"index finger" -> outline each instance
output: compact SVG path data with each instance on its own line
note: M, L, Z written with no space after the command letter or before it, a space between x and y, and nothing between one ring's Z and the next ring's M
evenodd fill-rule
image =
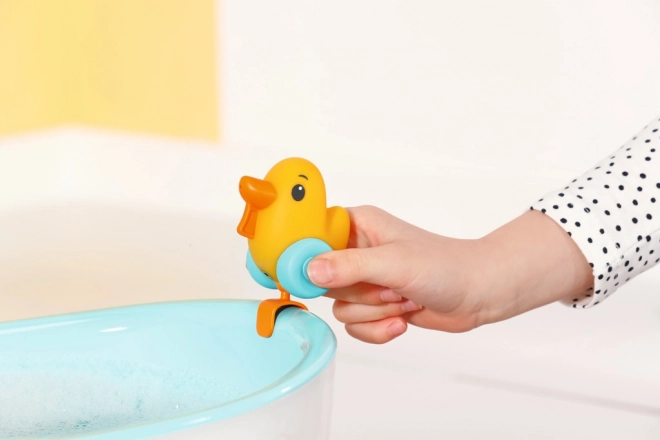
M379 305L392 302L397 302L402 300L402 296L391 290L382 286L366 283L359 283L352 286L333 289L329 290L324 296L326 297L351 303L369 305Z

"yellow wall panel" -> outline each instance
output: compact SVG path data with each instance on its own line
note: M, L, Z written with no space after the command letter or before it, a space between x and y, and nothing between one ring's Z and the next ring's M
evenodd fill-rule
M219 110L216 71L215 23L214 0L97 0L19 1L0 2L0 133L65 122L215 141L219 135ZM13 102L22 102L21 114L12 114ZM17 57L23 60L17 64L11 61Z
M64 27L62 21L53 18L59 16L56 2L47 2L36 0L25 0L21 1L0 1L0 134L16 132L55 125L70 119L67 106L62 104L65 100L67 94L61 81L64 74L64 64L62 56L64 49Z

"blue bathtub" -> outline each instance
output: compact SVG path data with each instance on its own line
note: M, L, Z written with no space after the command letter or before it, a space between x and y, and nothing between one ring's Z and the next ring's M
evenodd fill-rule
M48 438L137 439L141 438L263 440L328 439L331 413L333 372L336 340L327 324L311 313L297 309L285 309L279 316L272 338L259 338L255 329L257 301L219 300L162 303L118 308L11 322L0 324L0 409L0 438Z

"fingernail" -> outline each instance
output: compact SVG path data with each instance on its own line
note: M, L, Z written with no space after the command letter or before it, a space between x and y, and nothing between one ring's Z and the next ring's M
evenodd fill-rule
M397 320L388 326L386 330L390 336L395 337L399 336L405 332L406 331L406 327L404 323L399 320Z
M382 302L396 302L401 301L402 297L402 296L390 289L385 289L380 292L380 298Z
M422 307L416 303L410 300L405 300L402 304L402 308L404 312L410 312L418 310L420 310Z
M317 259L310 262L307 268L307 274L310 280L313 283L317 285L324 285L332 281L332 278L330 268L330 262L326 259Z

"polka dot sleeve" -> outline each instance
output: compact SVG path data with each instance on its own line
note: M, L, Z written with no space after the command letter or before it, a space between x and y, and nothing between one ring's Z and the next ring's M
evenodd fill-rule
M560 190L548 194L530 208L547 214L560 224L578 245L594 270L594 287L567 301L575 308L586 308L599 304L629 280L657 264L660 260L660 118L656 118L639 133L607 158Z

